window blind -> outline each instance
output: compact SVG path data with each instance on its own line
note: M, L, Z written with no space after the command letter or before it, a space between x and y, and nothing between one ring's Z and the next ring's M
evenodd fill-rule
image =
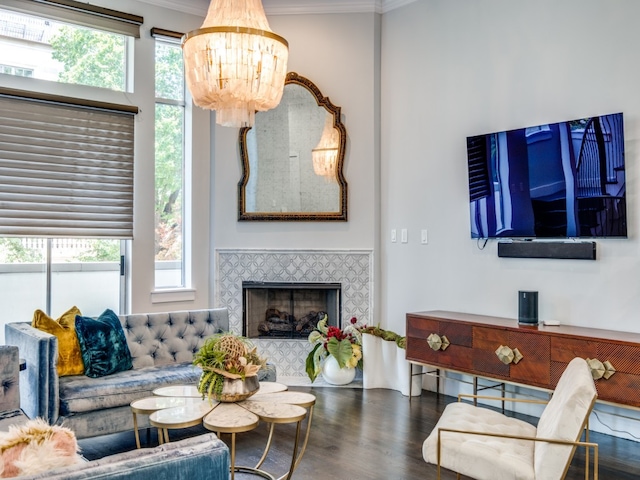
M162 39L168 41L174 41L177 43L179 43L184 35L183 33L160 28L156 27L152 27L150 31L152 37Z
M134 114L136 110L126 106L121 110L102 108L96 102L90 107L83 107L62 101L56 102L22 98L12 95L3 95L0 90L0 236L37 237L133 238Z
M2 0L1 7L27 14L38 15L54 20L72 23L124 35L140 38L140 27L143 23L143 17L72 0Z

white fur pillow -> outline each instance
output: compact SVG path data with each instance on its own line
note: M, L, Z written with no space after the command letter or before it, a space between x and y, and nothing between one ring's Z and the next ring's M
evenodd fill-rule
M77 453L79 449L74 433L68 428L57 426L51 426L44 420L39 418L20 425L14 425L10 427L8 432L0 432L0 477L5 478L38 473L58 467L66 466L81 462L81 458Z

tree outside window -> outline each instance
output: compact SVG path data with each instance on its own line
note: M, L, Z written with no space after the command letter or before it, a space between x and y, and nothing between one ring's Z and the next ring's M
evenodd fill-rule
M156 270L155 281L156 287L185 287L183 258L184 238L184 201L184 119L185 113L184 72L182 52L179 44L156 38L156 82L155 93L156 97L155 158L155 250Z

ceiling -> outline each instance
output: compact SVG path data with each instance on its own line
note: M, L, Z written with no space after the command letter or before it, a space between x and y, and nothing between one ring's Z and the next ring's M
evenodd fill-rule
M267 15L306 14L337 13L360 13L369 12L384 13L416 0L262 0ZM182 0L178 3L174 0L139 0L143 2L188 13L205 16L210 0Z

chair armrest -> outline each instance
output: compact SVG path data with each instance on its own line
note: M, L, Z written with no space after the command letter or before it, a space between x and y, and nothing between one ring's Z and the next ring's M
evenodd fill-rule
M593 449L594 454L593 463L594 479L597 480L598 476L599 452L597 443L585 441L574 441L558 439L534 437L513 435L489 432L483 432L443 428L438 428L437 451L437 463L438 469L440 469L441 457L441 434L442 432L493 437L546 443L576 447L578 446L585 447L586 451L585 460L585 478L588 478L589 466L589 449Z
M464 397L464 399L468 398L475 399L491 400L513 402L521 403L540 404L546 404L550 401L546 400L539 400L519 398L507 397L492 396L488 396L469 394L458 394L458 399L459 403Z
M19 351L17 347L8 345L0 345L0 385L2 389L0 393L0 412L6 412L20 410L19 373Z
M55 336L32 327L29 323L10 323L5 325L5 342L9 345L18 346L20 357L26 361L26 369L20 372L20 386L21 408L29 418L42 417L52 424L57 420L59 413L59 381L57 372L58 354L58 344Z

